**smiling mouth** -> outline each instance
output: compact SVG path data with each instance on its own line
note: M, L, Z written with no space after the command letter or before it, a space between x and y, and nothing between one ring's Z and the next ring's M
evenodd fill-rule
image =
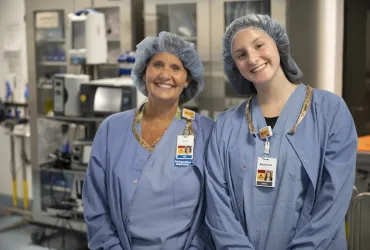
M163 89L169 89L174 88L174 86L169 84L157 83L155 83L156 86Z
M263 64L251 70L252 73L255 73L263 69L267 66L267 63Z

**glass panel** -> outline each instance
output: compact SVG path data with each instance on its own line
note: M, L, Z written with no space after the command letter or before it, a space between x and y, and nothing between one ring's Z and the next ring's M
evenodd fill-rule
M40 114L45 114L52 111L52 95L51 78L54 73L65 73L67 69L65 49L65 41L64 18L64 11L60 10L52 10L50 11L38 11L34 13L35 19L34 25L35 29L36 60L37 70L36 74L38 90L38 110Z
M260 14L270 14L270 1L262 0L257 0L255 1L245 1L225 2L224 5L224 9L225 30L231 23L231 22L240 17L249 14L253 13Z
M167 31L178 35L182 37L186 40L192 42L196 45L197 34L196 23L196 5L194 2L189 4L182 4L160 5L157 6L157 29L158 33L161 31Z

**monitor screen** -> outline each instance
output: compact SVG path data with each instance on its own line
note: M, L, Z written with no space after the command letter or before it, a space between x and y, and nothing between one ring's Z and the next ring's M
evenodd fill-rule
M122 89L120 88L114 88L110 87L100 86L99 88L98 86L95 94L94 105L94 111L97 112L120 112L121 108L122 98Z

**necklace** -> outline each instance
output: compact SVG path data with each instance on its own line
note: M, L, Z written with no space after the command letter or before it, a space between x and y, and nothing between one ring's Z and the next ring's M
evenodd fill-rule
M155 147L166 132L167 130L164 131L164 133L151 143L146 142L143 138L138 135L136 128L136 124L143 120L143 118L140 114L143 108L144 106L145 108L145 103L144 105L137 109L135 114L132 129L134 136L141 145L150 152L153 152L155 148ZM149 124L149 126L151 130L151 126Z
M152 148L156 148L155 147L166 132L168 130L165 130L161 135L150 144ZM154 134L154 131L152 130L152 126L148 124L145 126L148 128L146 128L149 132L149 134ZM144 130L143 128L142 130Z

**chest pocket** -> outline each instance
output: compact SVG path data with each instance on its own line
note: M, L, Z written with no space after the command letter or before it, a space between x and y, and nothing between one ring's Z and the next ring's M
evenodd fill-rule
M173 166L172 175L173 197L174 203L174 207L175 211L184 212L192 214L197 206L199 201L201 190L201 182L199 174L196 166L192 165L185 167L177 167Z

